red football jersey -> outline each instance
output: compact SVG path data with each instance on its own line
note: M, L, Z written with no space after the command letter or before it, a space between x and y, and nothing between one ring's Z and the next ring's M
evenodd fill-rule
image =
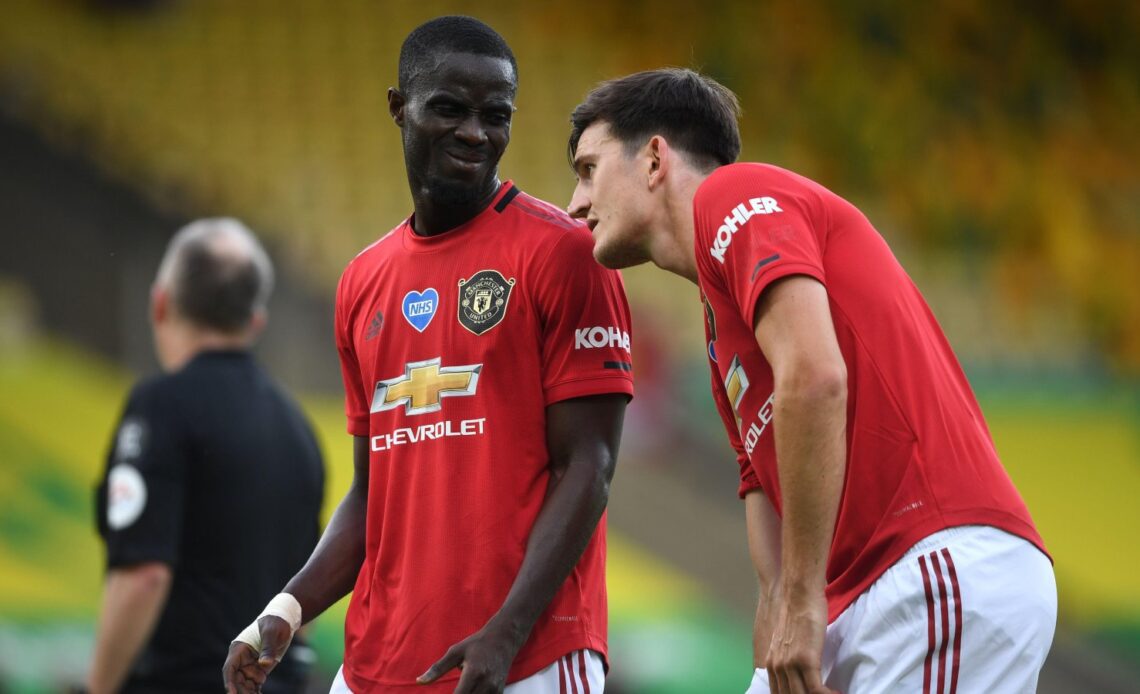
M773 375L752 331L756 305L764 289L780 278L798 274L815 278L826 287L838 342L848 370L847 447L846 478L827 567L829 619L834 618L918 540L945 527L970 524L991 525L1019 536L1044 549L1026 507L1000 463L980 409L959 364L928 306L881 236L854 206L812 181L772 165L742 163L719 168L700 187L694 200L695 244L700 286L704 296L714 395L740 461L742 495L760 487L782 514L773 430Z
M521 192L507 181L490 206L470 222L435 237L416 236L408 219L356 257L344 271L337 292L336 337L345 385L349 434L369 437L371 447L366 554L347 613L344 676L353 691L451 692L459 673L455 670L429 688L414 681L453 644L474 633L499 609L520 568L530 532L548 488L545 406L567 399L606 393L632 394L629 312L620 276L595 264L589 230L560 210ZM571 651L588 648L606 655L605 516L583 555L516 657L508 681L526 678Z

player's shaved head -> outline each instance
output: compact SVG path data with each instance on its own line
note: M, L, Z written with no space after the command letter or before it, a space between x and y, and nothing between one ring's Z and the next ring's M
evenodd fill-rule
M675 148L688 155L692 164L705 171L734 162L740 154L741 142L737 121L741 112L734 92L711 78L688 69L666 68L641 72L604 82L591 91L571 115L572 128L568 147L569 157L572 163L581 134L593 123L606 123L612 135L624 144L628 152L635 151L654 135L662 135Z
M213 218L195 221L179 230L170 242L159 269L156 284L168 292L174 308L180 316L198 326L227 333L236 333L248 327L255 315L265 310L271 293L274 279L274 270L268 255L251 231L237 220L229 218Z
M433 69L442 55L455 53L465 53L507 60L511 66L515 85L518 78L517 62L512 51L502 36L484 22L468 16L452 15L435 18L417 27L406 38L399 53L398 82L400 90L407 93L420 75Z

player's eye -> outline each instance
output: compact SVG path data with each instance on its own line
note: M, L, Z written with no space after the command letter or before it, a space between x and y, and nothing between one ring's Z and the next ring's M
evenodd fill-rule
M484 121L491 126L498 127L505 126L511 122L511 115L509 112L499 111L491 111L483 113Z
M467 109L457 104L448 102L438 102L430 105L432 112L441 117L450 119L463 117L466 113Z

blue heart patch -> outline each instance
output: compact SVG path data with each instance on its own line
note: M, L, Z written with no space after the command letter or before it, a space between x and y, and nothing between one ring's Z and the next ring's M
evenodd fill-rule
M437 310L439 302L438 292L433 288L427 288L423 292L411 291L406 294L402 303L402 314L413 328L422 333L426 328L433 318Z

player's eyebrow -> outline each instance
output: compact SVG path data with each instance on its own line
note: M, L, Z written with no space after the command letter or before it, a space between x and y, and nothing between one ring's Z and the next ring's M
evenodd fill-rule
M473 100L466 90L450 88L446 86L440 86L433 90L425 97L425 101L430 102L434 100L449 100L471 105ZM479 108L483 109L497 107L508 109L513 112L518 110L513 95L493 94L487 97Z
M593 155L587 152L587 153L578 152L574 156L572 163L573 170L580 175L583 166L591 162Z

